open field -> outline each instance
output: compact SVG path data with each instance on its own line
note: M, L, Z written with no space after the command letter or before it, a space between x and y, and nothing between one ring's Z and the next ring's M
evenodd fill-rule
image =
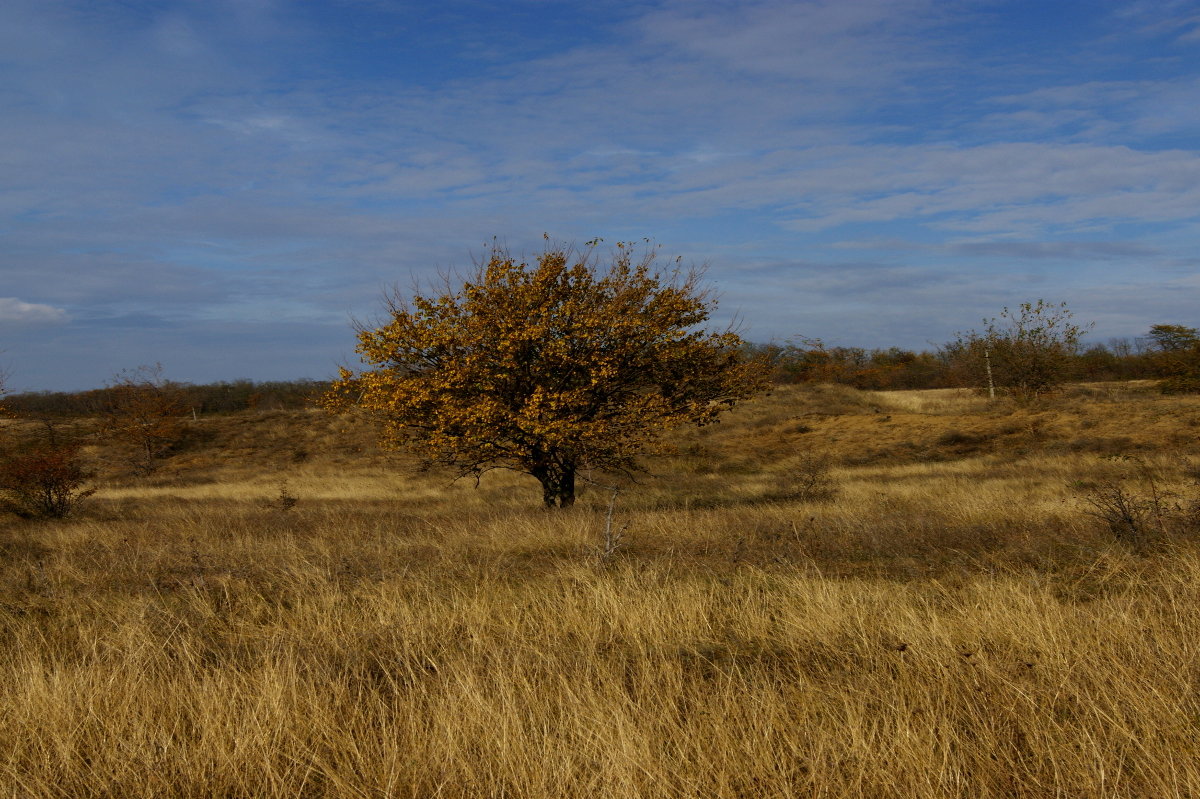
M97 446L87 453L100 467L99 492L67 521L0 518L0 793L15 797L258 796L271 797L1200 797L1200 441L1200 398L1159 396L1138 385L1077 386L1046 404L1017 408L953 391L866 393L835 386L785 387L708 428L679 432L676 454L648 462L653 475L621 492L612 528L623 531L620 549L600 557L609 492L588 487L572 510L543 512L535 480L506 472L486 475L480 486L412 472L407 458L375 449L367 425L314 412L268 412L201 418L174 456L148 478L126 474ZM1107 487L1139 503L1161 498L1134 535L1112 528L1088 499ZM805 491L812 474L829 478L831 492Z

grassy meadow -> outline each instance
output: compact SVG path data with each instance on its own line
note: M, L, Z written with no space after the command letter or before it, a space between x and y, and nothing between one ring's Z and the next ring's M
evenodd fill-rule
M175 453L148 477L131 475L99 445L88 449L99 491L66 520L0 519L0 797L615 797L1200 797L1200 397L1163 396L1140 384L1079 385L1040 405L1016 406L952 390L874 393L834 386L782 387L710 427L679 431L674 454L648 459L650 473L615 497L611 528L620 546L602 553L611 492L585 484L576 508L545 512L533 478L493 471L478 484L415 471L405 455L379 451L367 423L313 412L268 411L199 418ZM1105 503L1124 496L1134 529Z

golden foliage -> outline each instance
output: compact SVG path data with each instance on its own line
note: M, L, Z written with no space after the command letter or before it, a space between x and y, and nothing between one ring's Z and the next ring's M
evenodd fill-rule
M386 443L409 446L429 463L455 467L461 475L476 475L497 467L529 473L541 481L547 506L572 504L576 470L586 467L625 472L637 469L636 456L657 448L662 432L686 422L703 426L765 385L765 371L742 357L743 341L731 330L713 333L700 329L715 306L696 269L655 269L655 251L619 243L609 266L599 269L593 246L579 252L550 245L532 264L516 260L498 246L461 288L436 296L388 297L391 320L377 329L360 329L358 352L371 368L357 374L344 370L324 401L332 409L358 404L384 418Z

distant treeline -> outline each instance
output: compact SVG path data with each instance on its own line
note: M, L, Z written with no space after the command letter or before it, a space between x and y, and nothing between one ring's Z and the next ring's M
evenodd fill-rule
M747 354L765 359L777 383L839 383L865 390L921 389L978 386L978 375L952 345L928 351L914 351L896 347L877 349L826 345L818 339L806 339L780 344L747 344ZM240 380L199 385L168 382L180 404L196 413L227 413L252 409L266 410L310 408L329 385L325 380L266 381ZM1115 381L1164 378L1173 374L1172 365L1164 359L1164 351L1152 338L1114 339L1082 348L1068 359L1066 379L1077 381ZM4 400L8 411L22 415L67 416L92 415L111 405L114 386L79 392L30 392L10 395Z
M305 380L256 382L251 380L240 380L199 385L172 382L165 384L181 406L197 413L227 413L251 409L272 410L311 407L317 397L328 388L328 381ZM9 395L5 399L5 406L9 411L20 415L73 417L96 414L113 405L113 396L117 386L78 392L29 392Z
M753 344L748 346L749 354L762 357L771 365L776 383L822 382L843 384L867 390L948 388L979 385L975 368L962 357L963 353L950 345L930 351L913 351L900 348L874 349L826 345L817 338L783 344ZM1163 378L1172 374L1172 366L1164 361L1163 354L1151 339L1112 339L1106 344L1094 344L1083 348L1068 359L1066 379L1076 381L1114 381Z

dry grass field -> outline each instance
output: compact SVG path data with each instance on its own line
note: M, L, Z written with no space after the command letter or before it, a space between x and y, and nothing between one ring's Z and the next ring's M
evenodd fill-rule
M128 475L93 446L99 491L66 521L0 520L0 797L589 797L1200 797L1200 397L1164 397L1137 385L1077 386L1045 404L1019 408L952 391L866 393L835 386L785 387L708 428L679 432L676 454L649 460L651 475L618 495L612 520L622 546L600 557L609 492L588 486L572 510L544 512L535 480L510 473L489 473L478 486L412 470L404 456L377 451L366 424L312 412L265 412L199 419L178 451L148 478ZM1116 493L1129 503L1137 534L1112 519L1095 501Z

